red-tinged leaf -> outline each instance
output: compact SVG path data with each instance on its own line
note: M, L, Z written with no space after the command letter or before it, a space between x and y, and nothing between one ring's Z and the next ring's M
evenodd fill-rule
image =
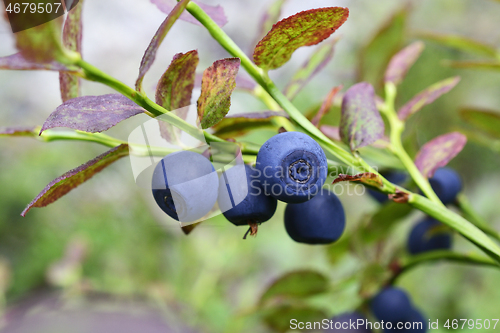
M62 61L65 57L60 41L61 35L62 16L53 20L26 30L15 33L16 45L17 48L25 59L32 62L48 63L54 60Z
M86 163L68 172L49 183L25 209L20 215L24 217L29 210L34 207L44 207L57 200L78 186L94 176L97 173L117 160L129 154L129 149L127 144L122 144L100 155Z
M481 56L485 56L495 58L497 55L497 50L495 46L490 45L483 42L457 35L447 34L441 34L430 32L421 32L416 35L420 38L426 39L448 47L456 49Z
M25 59L21 53L17 53L9 56L0 57L0 69L13 70L40 70L63 71L74 71L78 69L71 69L55 61L45 62L36 62Z
M415 164L417 167L425 177L432 177L438 168L446 166L450 160L454 158L463 148L467 141L466 136L458 132L452 132L440 136L426 143L419 151L415 159Z
M0 127L0 137L3 136L23 136L34 137L38 135L38 131L36 130L40 127L38 126L28 126L24 127Z
M166 12L168 15L162 23L157 31L153 37L144 54L140 66L139 71L139 75L136 81L136 90L142 91L142 82L147 72L150 68L155 60L158 49L169 31L173 25L181 15L184 11L186 7L190 0L182 0L176 4L174 3L170 9ZM151 1L159 6L156 2L161 3L163 0L153 0Z
M365 82L361 82L348 89L343 98L340 125L340 134L342 141L350 147L352 152L360 148L371 144L384 136L384 123L376 107L375 100L375 95L373 86Z
M321 45L293 76L289 84L285 89L285 94L287 98L292 99L306 86L308 82L328 64L332 58L334 53L334 47L338 40L339 39L334 39L332 42Z
M239 69L241 62L239 58L229 58L216 61L208 68L204 72L202 81L201 94L198 100L197 106L198 110L198 116L203 130L216 124L228 113L231 102L230 97L236 85L235 79Z
M184 54L180 53L175 55L170 65L160 79L157 86L156 93L156 103L171 111L176 110L176 115L183 119L187 117L188 108L183 108L190 105L192 95L192 91L194 87L195 73L199 60L198 53L195 49ZM175 141L181 130L164 121L159 122L161 136L169 142Z
M315 45L327 38L339 28L347 19L349 12L347 8L337 7L328 7L303 11L280 21L274 25L271 31L259 42L255 48L253 57L256 64L260 67L266 70L278 68L287 62L291 57L295 50L301 47Z
M382 188L383 187L383 183L381 178L377 175L376 174L367 172L368 173L362 173L354 175L339 174L337 178L334 180L332 184L335 184L344 181L355 181L363 183L370 186Z
M500 71L500 61L496 60L486 61L453 61L447 60L443 61L443 65L454 68L463 69L479 70L496 71Z
M248 92L253 92L253 91L257 86L257 85L254 80L246 76L239 74L241 75L237 75L236 80L236 89L244 90ZM202 78L203 78L203 74L196 74L195 81L195 88L201 88Z
M397 85L397 84L401 83L410 68L416 61L420 55L424 48L424 43L418 41L413 43L406 47L395 55L391 60L386 70L385 77L385 82L391 82Z
M340 131L339 127L335 126L325 125L321 125L320 128L321 132L329 138L336 141L341 141L340 132Z
M404 105L398 112L398 118L405 121L408 117L417 112L425 106L432 103L438 98L444 94L448 92L458 84L460 80L460 77L453 77L441 81L434 84L424 90L417 95Z
M258 26L259 28L257 36L257 41L256 39L255 44L267 34L267 32L271 30L273 26L279 19L281 15L283 5L288 0L275 0L269 7L261 18Z
M374 84L378 89L383 81L384 73L390 60L401 48L405 40L405 33L407 24L408 12L408 8L404 8L397 12L376 32L374 36L364 48L360 51L358 77L357 81L365 81Z
M197 1L192 1L194 2L210 16L213 21L220 27L224 26L228 22L223 8L219 5L213 6L201 3ZM151 0L151 2L157 6L163 13L169 14L172 10L176 4L176 0ZM194 18L190 13L184 12L180 17L181 20L197 25L202 25L199 21Z
M334 98L343 87L341 84L340 86L334 87L329 93L327 97L322 104L319 110L315 116L312 120L312 124L318 127L320 122L322 118L330 109L333 103Z
M256 112L239 114L232 116L225 116L220 122L212 127L215 131L214 135L224 139L233 138L244 135L256 129L275 129L275 125L270 121L274 117L284 117L288 118L288 114L283 111L266 111L264 112Z
M72 10L68 12L63 29L63 46L72 51L81 53L82 41L82 25L81 16L83 0L80 0L76 6ZM64 72L60 72L59 76L61 96L63 102L73 98L79 97L81 95L80 90L80 78L72 74Z
M460 114L463 119L477 128L486 133L496 138L500 139L500 111L486 110L482 109L470 108L465 109L461 110Z
M56 127L65 127L92 133L104 131L114 126L120 122L128 118L146 111L137 105L126 97L119 94L109 94L100 96L85 96L72 99L59 106L47 119L43 125L40 134L45 130Z

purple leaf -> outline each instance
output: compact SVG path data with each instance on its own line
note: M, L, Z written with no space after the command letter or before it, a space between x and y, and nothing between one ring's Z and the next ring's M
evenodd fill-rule
M330 62L333 57L334 52L334 48L338 40L338 37L331 42L320 46L293 76L290 82L285 89L285 94L289 99L293 99L307 84L310 80L324 68Z
M257 85L252 79L247 76L241 75L241 72L236 78L236 87L235 89L245 90L250 92L254 92L253 91ZM200 89L202 81L203 75L203 74L196 74L195 83L195 87Z
M322 125L321 127L320 125L320 131L329 138L336 141L341 141L340 132L340 131L339 127L335 126L326 125Z
M284 117L288 118L288 114L283 111L266 111L262 112L242 113L225 117L213 127L216 136L225 139L238 137L246 134L256 129L267 129L276 130L275 125L270 121L274 117Z
M349 146L352 152L360 148L371 144L384 136L384 123L376 107L375 100L375 95L373 86L365 82L361 82L348 89L344 96L342 104L342 108L340 124L340 136L343 142Z
M460 82L460 77L453 77L441 81L434 84L424 90L417 95L404 105L398 112L398 118L405 121L408 117L417 112L425 106L433 102L442 95L448 92Z
M68 172L49 183L25 209L20 215L24 217L29 210L34 207L44 207L60 198L78 186L94 176L97 173L117 160L129 154L129 149L127 144L122 144L100 155L86 163Z
M224 10L220 5L212 6L201 3L197 1L193 1L211 17L214 22L220 27L224 26L227 22L227 19L225 15ZM176 4L176 0L151 0L151 2L157 6L163 13L169 14L172 10ZM197 20L190 14L184 11L180 17L181 20L201 26L202 24Z
M37 130L40 126L28 126L24 127L0 127L0 136L28 136L32 137L37 136Z
M63 29L63 46L70 50L81 54L82 36L82 25L81 16L83 0L80 0L72 10L68 12L66 20ZM70 99L75 98L81 95L80 90L80 78L70 73L60 72L59 76L61 96L63 103Z
M198 100L197 106L198 110L198 117L201 123L201 128L206 129L216 124L228 113L231 102L231 95L236 85L235 79L239 69L241 62L239 58L229 58L216 61L208 68L204 72L202 81L201 94Z
M17 53L9 56L0 57L0 69L15 70L41 70L64 71L72 71L69 68L59 63L54 61L44 62L36 62L25 59L21 53Z
M304 11L284 19L275 24L272 29L257 45L254 50L253 58L256 65L266 70L274 69L278 68L287 62L299 47L315 45L321 42L327 38L339 28L347 19L349 12L347 8L337 7L329 7L327 8L321 8Z
M122 121L130 117L146 111L137 105L126 97L119 94L109 94L100 96L85 96L72 99L59 106L47 119L43 125L40 134L45 130L56 127L65 127L92 133L105 131Z
M136 81L136 90L141 91L142 89L142 82L145 75L152 65L156 57L156 54L159 47L167 34L173 25L181 15L184 11L186 7L190 0L182 0L176 4L174 3L168 12L166 12L168 15L162 23L157 31L153 37L142 58L139 70L139 75ZM152 0L153 3L158 2L160 3L164 1L158 0Z
M418 41L409 45L392 57L386 70L385 77L385 82L391 82L397 85L397 84L401 83L410 68L416 61L425 47L423 42Z
M175 55L170 65L158 82L156 93L156 103L170 111L185 108L175 114L185 120L189 109L183 107L190 105L194 84L196 68L199 61L198 52L194 50L184 54L180 53ZM159 122L161 136L165 139L170 142L176 138L180 132L179 129L164 121Z
M466 136L458 132L452 132L440 136L426 143L419 151L415 159L415 164L424 176L425 177L432 177L437 169L443 167L461 151L467 142Z

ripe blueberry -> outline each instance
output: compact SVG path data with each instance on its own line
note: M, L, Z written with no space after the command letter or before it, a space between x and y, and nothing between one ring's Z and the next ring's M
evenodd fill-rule
M407 174L403 172L395 171L388 171L384 172L381 172L381 175L388 180L388 181L397 185L400 185L404 183L407 179ZM388 199L388 195L370 188L367 188L367 191L374 199L380 203L384 203L389 200Z
M388 287L379 292L371 301L370 308L372 312L378 320L388 322L396 323L405 321L410 315L413 309L409 298L403 290L393 287Z
M326 156L319 144L306 134L298 132L286 132L275 135L264 143L260 149L257 156L257 167L261 173L260 177L262 186L267 194L272 196L279 200L290 203L297 203L304 202L310 199L319 192L326 179L328 173Z
M458 194L462 188L462 182L460 177L453 169L449 168L438 168L432 178L429 179L431 186L441 201L445 204L449 204L454 202Z
M353 312L349 313L344 313L332 318L332 322L329 329L324 330L323 332L340 333L371 333L371 330L367 329L365 325L357 325L359 320L363 320L363 323L365 323L366 319L363 315L358 312Z
M218 203L223 215L232 223L237 226L260 223L267 221L274 215L277 207L277 201L275 198L265 195L259 184L259 171L248 165L237 165L223 172L220 178Z
M285 227L287 232L292 239L298 242L309 244L326 244L334 242L340 238L345 228L345 214L342 204L335 194L326 190L321 190L320 193L310 200L302 203L292 203L288 204L285 210L284 219Z
M211 162L205 157L200 154L190 151L179 151L166 156L157 164L153 173L152 182L152 190L155 200L158 205L166 214L175 219L182 222L193 222L205 216L213 207L217 199L219 182L218 177Z
M443 232L442 228L444 224L432 218L428 217L414 226L408 238L408 251L412 254L416 254L439 249L450 249L452 244L452 235L448 232Z

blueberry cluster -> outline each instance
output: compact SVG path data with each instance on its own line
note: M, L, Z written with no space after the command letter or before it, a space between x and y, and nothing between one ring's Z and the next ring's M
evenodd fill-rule
M370 302L370 310L379 321L392 324L391 329L385 328L384 333L395 332L411 332L415 333L420 332L426 332L427 324L422 315L412 304L406 292L401 289L394 287L387 287L378 293ZM421 323L421 325L416 324Z
M258 224L268 221L275 213L278 200L288 203L285 212L285 227L291 238L298 242L310 244L326 244L336 241L342 235L345 225L345 216L341 201L332 193L322 189L328 173L326 156L317 142L307 135L299 132L285 132L274 136L264 143L258 153L255 167L244 165L238 165L223 171L219 179L210 161L202 155L191 151L184 151L168 155L159 162L154 171L152 184L154 198L161 209L171 217L182 222L192 222L205 216L212 208L216 201L227 220L236 225L250 225L251 234L255 233Z

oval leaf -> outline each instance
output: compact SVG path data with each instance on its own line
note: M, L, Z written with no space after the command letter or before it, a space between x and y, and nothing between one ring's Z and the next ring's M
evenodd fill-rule
M63 46L70 50L81 53L82 37L82 28L81 13L83 0L80 0L77 4L67 15L63 30ZM76 97L80 96L80 78L70 73L60 72L59 76L61 96L63 102Z
M457 132L454 132L442 135L426 143L419 151L415 159L415 164L424 176L425 177L432 177L434 173L438 168L443 167L461 151L467 142L466 136Z
M272 118L277 117L284 117L288 118L288 114L283 111L267 111L263 112L259 112L238 114L233 116L225 116L220 122L213 126L215 131L214 135L215 135L223 139L233 138L247 134L247 133L257 129L276 129L276 126L271 121Z
M375 95L373 86L365 82L361 82L348 89L343 98L340 125L340 134L342 141L350 147L352 152L360 148L371 144L384 136L384 124L379 112L376 107L375 100Z
M204 71L202 81L201 94L197 102L198 114L201 124L202 129L208 128L216 124L228 113L231 102L230 97L236 85L235 79L239 69L241 60L238 58L229 58L216 61L208 68Z
M21 53L17 53L9 56L0 57L0 69L13 70L43 70L62 71L66 71L77 70L76 68L72 69L55 61L43 62L35 62L31 60L27 60Z
M197 1L193 1L209 16L210 16L215 23L220 27L224 26L227 22L224 10L220 5L214 6L209 5L201 3ZM176 4L176 0L151 0L151 2L157 6L161 11L167 14L171 13L173 9ZM199 21L195 19L192 15L184 11L180 17L181 20L197 25L202 25Z
M263 304L269 300L277 297L282 298L287 298L300 299L326 292L328 288L329 282L325 276L319 272L307 270L295 271L284 275L274 282L265 292L261 297L260 304Z
M57 178L48 184L25 209L20 215L24 217L29 210L34 207L44 207L60 198L78 186L94 176L97 173L117 160L129 154L129 149L127 144L122 144L100 155L88 162L72 170Z
M114 126L120 122L130 117L146 111L137 105L126 97L119 94L109 94L100 96L85 96L72 99L59 106L47 119L43 125L40 134L45 130L56 127L65 127L92 133L104 131Z
M482 131L485 132L494 137L500 139L500 112L492 111L488 110L470 109L463 109L460 113L461 117L470 124L475 126Z
M410 68L416 61L420 55L424 48L424 43L418 41L411 44L396 54L391 60L386 70L385 77L385 82L391 82L397 85L397 84L401 83Z
M334 51L334 47L338 39L334 39L331 43L328 43L319 47L312 55L293 76L290 83L286 87L284 92L288 99L292 99L306 86L308 82L328 64L333 57Z
M169 15L166 18L162 23L153 37L144 54L140 66L139 71L139 75L136 81L136 90L141 91L142 89L142 82L147 72L150 68L155 60L158 49L162 42L173 25L181 15L184 11L186 7L190 0L181 0L176 4L172 5L166 13ZM151 2L156 3L155 0ZM162 1L156 1L160 3ZM157 4L158 8L160 6Z
M259 42L255 48L253 57L256 64L260 67L266 70L279 68L289 60L295 50L303 46L308 46L315 45L327 38L341 26L347 19L349 12L347 8L337 7L328 7L303 11L278 22L273 27L271 31Z
M425 106L434 102L438 98L444 94L448 92L458 84L460 80L460 77L453 77L441 81L434 84L424 90L417 95L404 105L398 112L398 118L405 121L408 117L422 109Z

